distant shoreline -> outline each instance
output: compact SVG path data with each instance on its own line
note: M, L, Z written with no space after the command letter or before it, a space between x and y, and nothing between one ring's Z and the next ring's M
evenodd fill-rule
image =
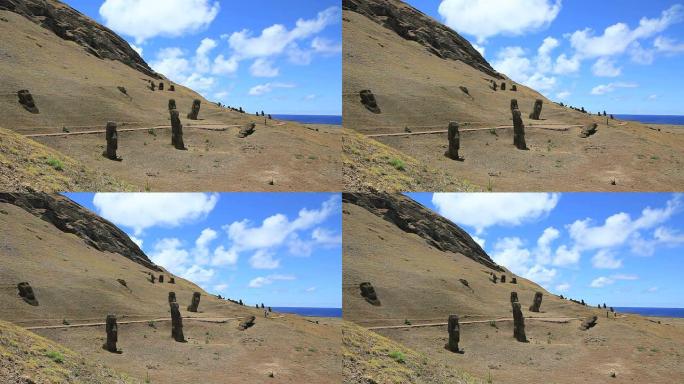
M327 125L342 126L342 115L300 115L278 114L273 114L272 116L274 119L298 122L304 124L314 124Z
M614 114L615 119L638 122L644 124L654 124L669 125L684 126L684 116L680 115L643 115L621 114Z
M341 318L342 316L342 308L331 308L309 307L271 307L275 312L296 314L301 316L310 317L318 317Z
M620 313L624 313L635 314L643 316L652 317L682 318L684 318L684 308L663 308L641 307L614 307L615 310Z

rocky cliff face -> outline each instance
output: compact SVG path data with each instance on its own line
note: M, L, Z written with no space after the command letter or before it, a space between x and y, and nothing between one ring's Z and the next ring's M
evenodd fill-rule
M122 231L113 224L63 196L34 192L32 193L0 193L0 202L15 205L51 224L64 232L74 234L96 249L102 251L117 253L146 267L158 271L162 271L159 267L150 261L143 251Z
M132 49L128 43L112 31L58 0L0 0L0 10L7 10L19 14L51 31L63 39L73 41L84 47L84 49L98 58L116 60L125 64L154 78L161 78L157 73L153 71L137 52Z
M400 194L372 193L344 193L343 202L357 205L382 218L394 224L401 229L407 232L416 234L424 239L431 245L442 251L460 253L471 259L497 271L505 271L497 265L475 241L462 229L453 223L411 199Z
M454 31L405 3L399 0L343 0L343 10L351 11L361 14L393 31L405 39L415 41L426 47L427 50L441 58L461 61L476 69L496 78L503 78L503 76L494 70L482 56L469 42Z

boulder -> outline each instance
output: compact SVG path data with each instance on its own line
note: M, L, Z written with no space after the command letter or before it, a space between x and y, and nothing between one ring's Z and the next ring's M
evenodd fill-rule
M380 114L381 110L377 104L376 98L373 93L369 90L361 90L360 93L361 102L367 109L373 113Z
M374 288L370 282L364 282L360 284L361 296L365 298L367 302L375 306L379 306L382 304L378 298Z

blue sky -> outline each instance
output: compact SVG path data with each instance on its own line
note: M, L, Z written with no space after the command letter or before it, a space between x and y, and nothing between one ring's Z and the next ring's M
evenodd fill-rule
M341 12L339 0L258 0L252 1L198 0L64 0L71 6L112 29L134 46L154 69L170 78L199 92L208 99L236 107L241 106L251 113L262 110L272 114L341 114Z
M193 281L209 292L233 299L241 299L248 304L263 303L268 306L323 307L341 308L341 195L326 193L228 193L216 194L194 193L187 194L149 193L100 194L80 193L68 193L68 197L113 222L139 244L151 260L178 275Z
M507 194L501 193L443 194L417 193L409 196L460 225L479 242L493 259L518 274L539 283L551 292L586 301L591 304L606 303L610 306L684 307L681 283L681 275L684 265L684 196L664 193L625 193Z
M571 1L551 0L407 0L410 4L456 30L475 45L495 68L517 81L532 87L553 100L585 108L593 112L605 110L614 114L659 114L684 115L684 108L681 102L683 94L678 79L684 60L684 2L674 0L606 0L598 1L576 0Z

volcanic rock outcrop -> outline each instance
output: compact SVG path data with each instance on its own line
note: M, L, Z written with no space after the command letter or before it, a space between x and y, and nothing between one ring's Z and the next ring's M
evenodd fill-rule
M428 244L442 251L459 253L496 271L504 272L503 268L493 262L480 245L475 242L466 232L455 224L430 210L413 200L400 194L375 193L371 194L357 193L343 193L343 202L350 203L361 207L395 225L406 232L415 234L426 240Z
M416 9L402 2L395 0L342 0L342 9L358 13L367 17L371 20L393 31L404 39L414 41L420 44L433 54L443 59L461 61L474 68L498 79L503 79L470 43L453 30L443 25Z
M82 239L90 246L100 251L116 253L155 271L161 271L127 235L113 224L67 198L61 195L36 192L28 193L0 193L0 202L7 203L20 207L29 213L53 225L61 231L73 234Z
M370 282L364 282L360 284L361 296L365 298L369 303L376 306L380 306L382 304L378 298L374 288Z
M17 285L18 292L20 297L27 303L33 306L38 306L39 303L35 296L34 292L32 288L28 282L22 282Z
M19 90L17 94L20 104L28 111L35 114L39 114L39 110L36 105L32 95L28 90Z
M115 33L74 9L63 3L55 0L0 0L0 10L7 10L18 14L39 25L65 40L72 41L80 45L89 53L101 59L109 59L119 61L149 76L159 79L161 76L154 72L135 50L124 40Z
M361 103L370 111L377 114L381 113L381 110L378 105L375 97L373 93L369 90L361 90L360 93Z

